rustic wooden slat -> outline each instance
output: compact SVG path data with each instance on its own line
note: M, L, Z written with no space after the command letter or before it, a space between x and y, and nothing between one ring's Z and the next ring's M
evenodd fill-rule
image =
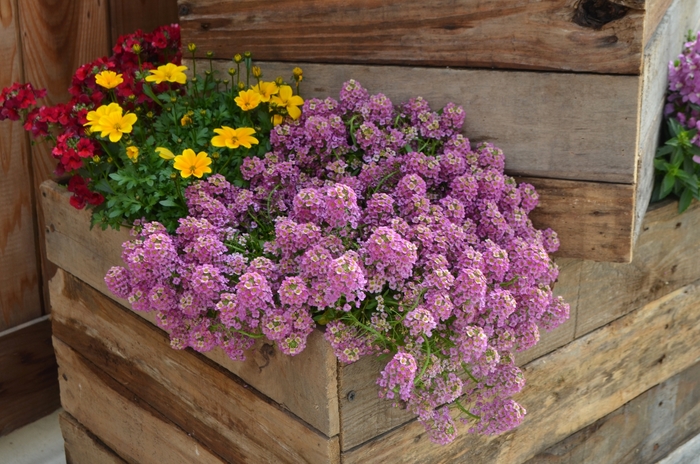
M273 400L283 405L296 415L329 437L337 435L339 430L336 358L320 332L316 332L309 337L307 347L303 353L294 357L286 356L261 341L247 354L246 362L233 362L218 348L205 354L209 358L218 363ZM49 260L76 276L112 299L116 299L106 287L103 277L111 266L123 264L120 257L121 244L129 238L128 231L89 229L89 210L77 211L69 205L67 192L49 180L41 188L47 227L46 241ZM294 390L287 389L281 378L298 387L306 395L297 395ZM143 313L137 313L143 317L148 317Z
M662 458L685 441L698 433L700 426L700 364L696 364L679 374L645 392L617 410L535 456L526 464L569 464L602 463L631 464L657 462Z
M580 3L569 0L538 1L534 0L467 0L459 2L444 0L435 1L317 0L311 1L277 0L272 8L257 1L179 0L184 43L195 42L202 51L213 50L221 57L229 57L243 49L251 50L263 60L293 61L297 60L326 63L361 63L552 70L621 74L640 74L644 10L620 8L621 13L608 18L613 20L599 28L592 24ZM612 6L604 2L602 8Z
M668 63L681 52L687 32L700 30L700 4L695 0L673 0L661 20L659 25L644 51L643 74L640 95L638 151L639 165L637 179L635 239L639 235L643 216L650 199L653 188L654 170L653 162L659 141L659 129L662 122L662 114L668 82Z
M278 407L225 370L203 357L190 351L176 351L171 348L167 334L151 325L61 269L51 282L53 332L55 336L92 362L101 366L107 374L221 457L230 462L311 462L316 463L337 462L339 457L338 438L327 438ZM280 378L280 383L302 395L295 385Z
M341 427L341 450L346 451L413 419L414 415L405 410L392 407L391 402L378 397L376 381L387 360L374 357L366 357L353 364L341 366L339 370L339 388ZM570 259L560 261L560 276L555 288L555 293L562 296L571 303L571 318L552 332L542 332L540 341L535 347L516 355L517 363L521 366L566 344L573 340L576 318L576 304L583 261Z
M474 463L521 463L584 427L612 412L650 388L695 364L700 360L696 348L700 340L700 288L694 283L665 296L525 366L526 387L516 398L530 411L522 425L515 430L497 437L477 437L464 433L452 444L442 447L429 442L421 424L412 422L343 454L343 464L389 462L399 449L403 463L427 463L468 461Z
M61 403L64 409L127 461L148 464L172 462L223 463L224 461L210 450L185 432L103 372L100 368L81 356L54 336L53 343L59 366L59 382L61 390Z
M42 303L39 288L38 252L35 240L36 226L34 218L33 193L29 160L29 147L21 122L3 121L0 126L0 196L3 200L3 205L0 209L0 331L13 327L41 316L42 312ZM0 88L8 87L14 82L20 82L22 78L21 48L19 38L17 0L0 0L0 59L4 65L0 69Z
M79 0L65 1L43 0L18 0L22 50L25 79L39 88L46 88L48 93L43 103L52 104L68 101L69 97L68 91L74 71L81 65L108 53L109 49L109 28L107 23L108 9L107 0ZM44 180L52 178L56 164L50 153L50 148L47 144L39 143L31 147L32 157L33 185L36 192ZM41 209L41 201L36 204L44 299L48 303L48 281L55 272L56 267L45 258L44 239L45 226Z
M632 258L632 233L634 214L634 185L581 182L536 178L518 178L518 181L531 183L535 186L540 196L539 206L531 212L530 217L537 228L551 228L556 231L561 241L560 250L553 256L612 262L629 262Z
M579 337L639 307L693 282L700 278L700 269L697 264L700 259L700 244L696 232L700 227L700 205L696 202L680 217L677 213L677 202L668 202L653 208L647 214L642 232L635 249L635 256L631 264L597 263L587 261L582 263L581 286L578 301L578 316L575 337Z
M56 410L60 406L58 392L57 367L51 344L51 327L47 315L40 318L0 333L0 435L4 435L16 429L32 422Z
M63 411L59 415L59 422L64 441L64 445L67 464L127 464L124 460L117 455L74 418L69 414Z
M651 37L656 31L660 22L673 0L641 0L647 3L645 10L643 42L646 45L649 41Z
M511 175L632 184L635 179L636 162L635 158L639 77L582 74L515 72L487 70L348 65L329 65L299 63L305 74L300 91L304 98L337 98L343 83L350 79L357 80L372 93L385 93L396 105L421 95L437 110L449 102L462 105L466 111L465 134L473 142L490 141L503 150L506 156L506 171ZM291 70L297 63L260 62L264 78L271 80L279 75L291 81ZM225 78L232 61L214 61L213 65ZM262 58L253 50L253 59Z
M109 0L109 10L110 12L109 21L111 29L111 43L113 46L118 37L122 35L131 33L139 29L149 32L159 26L178 22L178 15L177 0Z

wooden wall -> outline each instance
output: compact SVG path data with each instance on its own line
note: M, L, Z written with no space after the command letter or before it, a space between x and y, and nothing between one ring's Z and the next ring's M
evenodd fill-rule
M58 407L58 391L48 319L41 317L50 312L47 282L55 272L56 267L45 259L44 240L45 227L40 203L35 201L40 183L52 177L55 164L48 145L31 143L20 122L5 122L0 123L0 215L0 359L11 363L18 362L14 369L2 369L1 382L20 387L30 382L37 387L32 393L26 388L0 389L0 410L13 413L0 415L0 435L42 416ZM161 24L177 22L177 0L0 0L0 58L4 64L0 69L0 88L16 82L29 82L48 91L44 104L54 104L69 100L68 89L73 73L77 67L96 58L109 54L111 46L118 36L140 28L149 31ZM36 352L31 361L26 356L27 340Z

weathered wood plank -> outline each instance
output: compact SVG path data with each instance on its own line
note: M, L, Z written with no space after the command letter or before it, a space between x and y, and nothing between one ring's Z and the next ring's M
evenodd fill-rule
M535 186L540 196L539 206L529 214L534 224L537 228L551 228L556 231L561 241L560 250L553 256L612 262L630 262L632 258L632 233L634 214L634 185L580 182L535 178L518 178L519 181L528 182Z
M391 402L378 397L376 382L386 362L375 357L366 357L353 364L341 366L339 370L339 388L341 427L341 450L346 451L413 419L414 415L405 410L392 407ZM560 260L560 276L555 288L555 293L564 297L571 305L571 318L552 332L542 332L540 341L535 347L516 355L517 363L521 366L574 340L574 333L576 317L576 305L582 264L581 260Z
M206 353L207 357L218 363L273 400L283 405L296 415L329 437L337 435L339 430L336 358L320 332L316 332L309 337L306 350L296 357L285 356L277 349L260 341L248 352L246 362L233 362L219 348ZM122 243L130 237L126 228L120 231L89 229L89 211L73 209L67 201L69 194L52 182L47 182L42 187L42 197L47 227L46 241L49 260L81 279L104 294L128 307L125 301L116 299L106 287L103 279L110 266L123 264L120 257ZM298 395L286 387L281 378L298 387L306 395ZM153 322L153 318L143 313L137 313Z
M680 289L597 330L574 341L550 354L525 365L524 372L528 383L517 399L530 411L522 425L513 431L497 437L475 437L464 433L451 445L440 447L429 442L421 425L414 421L343 454L344 464L379 462L389 462L399 449L402 453L402 463L432 463L465 460L475 463L521 463L575 432L614 411L643 392L700 361L696 348L700 340L700 287L694 284Z
M28 143L21 122L4 121L0 126L0 194L4 204L0 210L0 331L19 325L42 315L42 303L39 289L40 283L37 255L38 250L35 242L36 226L33 214L34 208ZM8 87L14 82L20 82L23 78L22 71L21 48L19 41L18 15L17 0L0 0L0 59L4 65L0 69L0 88Z
M244 49L253 51L260 59L328 63L359 63L553 70L618 74L640 74L644 13L641 9L617 8L614 14L606 16L607 24L598 24L577 1L497 0L434 1L318 0L313 1L279 0L272 9L254 1L223 2L218 0L179 0L184 43L195 42L201 51L212 50L220 57L230 57Z
M60 407L58 391L57 367L51 344L51 327L47 316L40 318L0 333L0 412L0 435L4 435L51 413Z
M61 392L61 403L64 409L127 461L146 464L151 463L178 462L221 463L225 462L201 443L196 440L106 374L97 366L81 356L60 340L54 337L53 342L59 366L59 381Z
M635 238L639 236L643 217L650 199L653 188L654 170L653 162L659 141L659 129L662 122L662 114L668 82L668 63L681 52L688 30L697 31L700 27L700 4L695 0L673 0L663 15L659 25L644 51L642 82L640 92L638 139L639 146L638 153L639 164L637 178Z
M700 364L696 364L645 392L617 410L535 456L526 464L566 464L607 463L628 464L656 462L691 437L697 434L700 429Z
M67 464L126 464L126 462L104 444L93 434L68 413L62 411L59 415L59 422L64 441L64 445Z
M339 462L338 438L327 438L280 408L222 368L193 352L172 350L166 333L156 328L77 279L60 270L50 284L54 312L52 316L54 336L91 361L101 366L107 374L214 452L229 462L307 462L314 463ZM304 394L295 384L279 380L298 395Z
M462 105L466 111L465 134L472 142L490 141L503 150L506 156L506 171L511 175L630 184L634 183L636 166L635 160L639 77L582 74L515 72L487 70L348 65L330 65L299 63L305 73L300 92L304 98L337 98L343 83L350 79L357 80L372 93L385 93L396 105L418 96L424 97L435 110L450 102ZM278 76L291 80L292 63L260 62L264 78L271 80ZM225 77L231 61L214 61L214 66ZM261 58L253 51L255 60Z
M635 256L631 264L597 263L586 261L582 263L581 288L579 293L576 332L575 336L579 337L618 318L631 311L695 281L700 279L700 269L697 264L700 259L700 244L696 232L700 227L700 205L696 202L680 217L677 213L677 202L668 202L654 208L647 213L642 233L635 249Z
M109 49L108 4L106 0L78 0L66 1L44 0L18 0L24 74L24 78L38 88L48 89L44 104L54 104L70 100L68 91L74 71L81 65L108 53ZM48 144L39 143L31 147L33 184L34 191L38 191L40 185L44 180L52 178L56 163L50 153L50 148ZM38 240L40 249L42 282L44 301L48 302L48 281L55 272L55 266L46 259L44 245L45 226L40 201L36 205L37 212ZM51 309L46 305L46 312Z
M159 26L178 22L178 15L177 0L109 0L109 7L110 13L109 20L111 31L111 44L114 45L118 37L122 35L131 33L139 29L149 32Z

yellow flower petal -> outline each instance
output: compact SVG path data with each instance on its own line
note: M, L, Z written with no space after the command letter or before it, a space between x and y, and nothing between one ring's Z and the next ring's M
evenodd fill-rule
M155 151L160 157L166 160L171 160L176 157L175 156L170 150L164 147L156 147Z
M120 84L124 82L122 74L118 74L113 71L106 70L99 73L95 76L95 80L97 84L107 89L111 89L116 87Z

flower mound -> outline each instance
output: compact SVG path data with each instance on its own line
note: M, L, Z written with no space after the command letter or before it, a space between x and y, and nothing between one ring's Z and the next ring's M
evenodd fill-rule
M697 70L700 65L700 42L696 33L694 37L690 37L688 41L684 46L683 53L674 61L669 64L669 93L665 110L666 116L675 118L686 128L700 130L700 79L696 78ZM700 146L700 136L696 133L692 141L695 145Z
M125 244L123 256L128 268L113 268L105 279L113 293L130 301L135 309L155 311L160 325L170 332L173 347L204 351L218 345L234 359L243 359L255 338L264 336L276 342L284 354L299 354L317 323L325 325L325 336L340 360L349 364L366 355L389 355L389 360L378 381L380 396L409 406L438 444L453 441L459 422L469 423L470 432L497 434L519 425L526 411L511 398L525 383L512 354L537 344L540 328L553 329L568 317L568 305L551 293L558 272L548 255L559 247L555 232L535 230L527 215L539 201L534 188L504 175L504 153L488 143L474 147L459 133L465 116L462 108L451 104L436 112L420 97L396 107L384 94L370 95L358 82L350 81L343 85L339 99L307 100L296 115L296 100L277 97L290 116L272 130L272 150L262 157L248 156L239 167L245 182L230 183L218 174L187 187L186 196L190 215L180 220L176 233L170 236L159 223L136 224L133 240Z

